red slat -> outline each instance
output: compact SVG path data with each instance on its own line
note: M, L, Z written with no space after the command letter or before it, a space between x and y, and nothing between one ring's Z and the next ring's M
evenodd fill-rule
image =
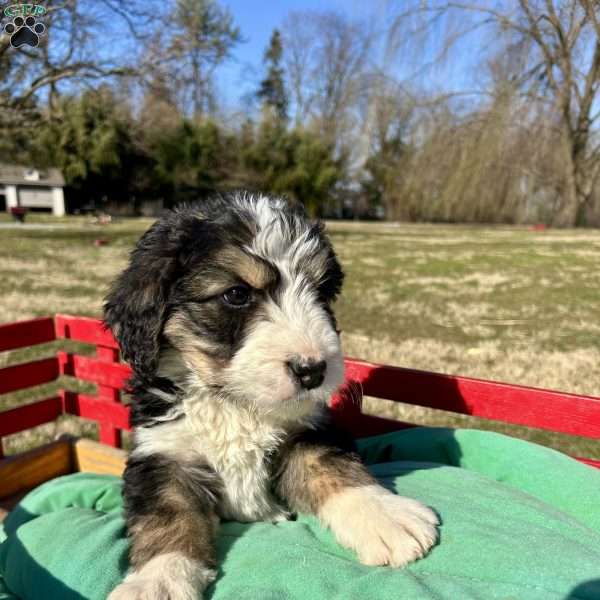
M105 424L110 424L115 427L121 429L130 430L129 421L129 407L119 403L113 403L104 401L92 396L68 391L63 391L65 412L85 418L98 421Z
M57 355L60 366L60 374L68 375L104 386L117 389L123 389L127 380L131 374L131 369L126 365L118 363L113 364L100 361L96 359L68 353L60 351Z
M53 319L48 317L2 325L0 325L0 351L10 350L18 348L26 347L48 342L56 339Z
M63 413L62 406L62 402L60 397L54 397L39 401L9 410L0 413L0 437L12 434L53 421Z
M99 441L113 447L121 447L121 433L119 429L115 427L110 423L101 423L99 430ZM119 351L115 349L99 346L97 346L96 355L99 361L113 364L119 362ZM120 402L120 391L108 386L99 385L97 395L99 400L107 402Z
M97 319L64 315L58 314L54 319L56 331L56 337L61 338L70 339L82 342L118 349L119 347L111 332L103 327L103 323Z
M51 357L43 359L16 365L0 369L0 394L3 394L53 381L58 378L59 372L58 361L56 357Z
M596 398L494 382L379 365L347 358L346 363L346 377L349 382L362 386L363 394L381 398L521 425L592 438L600 438L600 399ZM345 404L347 400L343 394L333 401L333 406L337 408L339 403Z
M587 458L576 457L576 460L593 467L600 469L600 460L589 459Z

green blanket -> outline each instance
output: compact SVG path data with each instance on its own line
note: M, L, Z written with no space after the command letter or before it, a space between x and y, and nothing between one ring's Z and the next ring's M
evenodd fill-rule
M442 521L440 542L427 557L401 570L362 566L310 517L301 515L297 522L241 524L232 522L222 524L218 541L219 576L204 596L216 600L352 599L453 600L483 599L600 600L600 473L552 450L496 434L478 431L419 428L360 441L361 453L383 485L423 501L437 510ZM0 545L0 599L55 600L88 599L103 600L127 570L127 544L121 512L121 480L106 476L77 474L52 481L31 492L6 519Z

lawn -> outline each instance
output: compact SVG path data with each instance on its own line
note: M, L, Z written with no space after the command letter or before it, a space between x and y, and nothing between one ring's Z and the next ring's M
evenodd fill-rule
M346 354L390 364L551 388L600 396L600 232L592 230L571 231L531 231L525 228L341 223L330 223L329 231L347 275L344 292L336 306ZM125 220L103 227L83 218L53 219L37 217L29 222L55 226L51 229L0 229L0 323L61 312L99 317L108 283L126 263L128 251L151 220ZM472 419L368 399L365 410L421 423L435 424L474 425ZM475 425L513 433L574 453L600 457L600 444L479 421ZM74 431L80 426L73 420L64 419L57 425L45 426L35 433L6 440L9 453L63 430ZM0 355L0 364L8 364L51 349ZM32 391L0 398L0 408L32 399ZM107 245L93 245L98 237L107 240Z

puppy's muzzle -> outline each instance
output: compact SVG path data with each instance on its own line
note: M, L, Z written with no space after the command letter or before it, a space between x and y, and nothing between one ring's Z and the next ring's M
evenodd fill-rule
M308 360L299 358L289 360L287 364L294 378L303 389L310 390L319 387L324 381L327 364L324 360L317 361L313 359Z

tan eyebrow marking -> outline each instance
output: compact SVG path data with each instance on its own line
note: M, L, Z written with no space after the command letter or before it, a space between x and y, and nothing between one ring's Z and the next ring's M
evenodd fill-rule
M229 246L218 253L217 258L218 263L231 272L235 273L252 287L256 289L264 289L277 279L277 270L267 262L258 257L254 256L239 248L233 246Z

